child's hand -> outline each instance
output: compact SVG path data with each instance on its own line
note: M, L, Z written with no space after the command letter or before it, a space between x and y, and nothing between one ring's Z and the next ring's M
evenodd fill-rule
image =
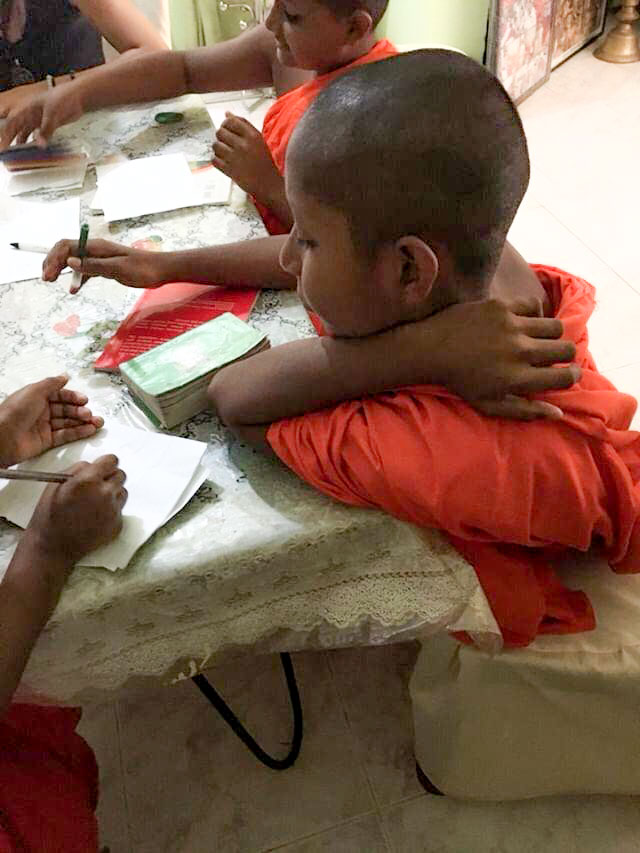
M540 317L540 305L536 303L509 306L496 300L458 304L428 319L432 333L438 331L440 340L438 373L443 384L468 401L485 414L523 419L539 417L561 418L562 412L556 407L542 401L526 400L518 395L569 388L580 378L581 372L577 365L570 364L577 352L573 342L560 339L563 333L562 321Z
M43 261L42 281L55 281L66 266L88 277L98 276L114 279L127 286L137 288L155 287L162 283L160 269L162 261L162 253L135 249L105 240L95 239L87 242L86 255L83 259L77 257L78 246L77 241L62 240L55 244Z
M0 406L0 461L3 467L9 466L38 455L47 450L83 438L91 437L103 424L103 418L93 416L86 406L87 396L65 388L69 377L63 375L46 379L29 385L9 396Z
M240 187L266 204L274 197L278 197L284 193L284 182L276 167L262 134L247 120L227 112L227 117L217 132L217 140L213 146L214 154L213 164L236 183Z
M80 463L69 470L74 476L62 485L51 485L46 488L36 508L25 533L26 540L44 561L54 568L69 571L83 556L116 537L122 528L122 510L128 495L124 485L126 475L118 467L118 458L112 455L101 456L95 463Z

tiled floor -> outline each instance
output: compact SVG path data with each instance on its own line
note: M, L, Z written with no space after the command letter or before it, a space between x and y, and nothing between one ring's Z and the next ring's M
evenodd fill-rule
M503 805L469 805L423 795L413 775L407 682L416 648L408 646L296 655L306 720L306 732L301 758L294 769L279 775L256 764L190 682L169 690L142 687L111 704L86 709L82 729L98 754L102 776L101 822L104 842L115 853L253 853L276 849L292 853L528 853L631 853L640 850L640 801L629 798L554 799ZM599 304L592 323L592 348L602 369L624 390L640 395L640 273L635 242L640 241L638 143L640 136L640 65L614 66L596 61L589 47L555 72L550 83L524 103L521 110L529 138L533 165L533 183L512 231L513 242L529 260L552 263L585 276L599 288ZM277 657L216 670L210 676L247 722L276 751L290 726Z

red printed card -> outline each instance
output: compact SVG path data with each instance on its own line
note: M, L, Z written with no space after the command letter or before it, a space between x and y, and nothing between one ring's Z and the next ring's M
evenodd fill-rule
M210 320L228 311L246 322L255 303L258 293L256 289L243 289L218 286L205 286L183 282L176 282L145 291L118 329L94 364L95 369L101 371L115 371L121 363Z

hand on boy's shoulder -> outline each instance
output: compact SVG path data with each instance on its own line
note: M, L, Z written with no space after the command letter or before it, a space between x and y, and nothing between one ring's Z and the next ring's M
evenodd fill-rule
M482 302L473 302L454 305L429 319L439 339L438 372L444 385L487 415L531 419L538 417L560 418L563 412L543 401L525 399L523 395L570 388L581 376L580 368L572 362L576 354L575 343L562 339L563 325L558 319L541 317L540 301L525 299L511 305L493 299Z

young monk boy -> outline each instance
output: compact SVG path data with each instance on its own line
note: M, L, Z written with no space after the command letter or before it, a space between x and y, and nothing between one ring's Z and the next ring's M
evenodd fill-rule
M188 91L206 91L272 84L282 93L292 84L291 74L311 75L310 81L280 96L265 120L264 140L248 123L230 118L218 135L215 162L254 195L271 233L282 234L292 222L287 202L283 198L283 170L288 141L298 121L320 91L349 68L396 54L390 42L375 40L373 29L384 13L388 0L275 0L266 27L258 27L236 39L214 47L185 52L161 52L132 60L124 70L110 65L93 72L92 78L53 91L28 114L10 117L2 141L6 144L20 127L23 134L37 126L46 138L59 125L77 117L86 110L112 104L172 96ZM547 389L540 368L548 354L540 338L562 336L559 322L529 338L523 324L503 308L493 306L490 317L484 307L471 306L424 327L423 363L427 366L421 381L431 381L435 375L467 398L502 397L510 391ZM54 282L66 264L86 274L113 278L130 287L153 287L176 280L256 287L295 288L296 279L278 263L285 237L275 237L187 251L159 253L133 249L107 241L89 241L87 259L76 259L77 244L71 241L58 242L44 262L43 279ZM479 339L471 334L458 334L456 352L450 353L446 368L433 374L439 336L462 325L471 328L480 312L494 332ZM550 407L501 400L498 411L516 416L554 413ZM501 270L506 278L516 255L510 250L503 256ZM557 357L573 357L561 346ZM331 121L342 121L340 112Z
M297 277L300 296L319 314L331 336L278 347L221 371L212 382L209 396L216 411L238 436L257 446L271 449L305 480L331 497L354 505L381 508L408 522L441 528L475 568L508 645L525 645L541 632L582 630L594 625L586 597L563 588L549 564L549 547L603 550L615 571L640 571L640 434L627 430L637 404L598 373L587 348L586 322L594 306L594 290L588 283L552 267L529 268L513 256L509 275L496 274L507 232L525 192L529 176L528 152L519 116L502 87L490 73L468 58L445 51L420 51L354 70L320 94L295 131L287 157L286 184L296 223L282 254L282 264ZM486 418L443 387L411 385L421 378L418 354L411 363L411 340L419 341L419 321L448 307L506 297L539 297L548 316L560 319L575 347L583 378L570 390L546 392L540 399L563 409L564 418L526 423ZM442 346L455 348L451 337ZM341 110L341 122L330 120Z
M265 119L264 137L246 120L230 115L218 131L213 163L258 200L270 233L287 233L291 224L282 175L286 145L294 126L314 97L336 74L361 63L379 60L397 53L391 42L377 39L374 31L386 8L388 0L275 0L266 22L235 39L212 47L182 52L158 51L130 60L121 68L117 64L105 66L10 111L0 138L0 147L8 145L15 136L20 141L35 129L42 141L47 141L58 126L74 120L87 111L114 105L170 98L190 92L224 91L273 86L280 97Z
M92 751L74 730L80 718L79 709L10 704L37 638L52 613L75 563L90 551L114 538L120 530L122 509L126 500L125 477L114 456L104 456L92 464L82 463L74 467L72 479L61 485L47 487L0 583L0 852L5 853L41 853L47 851L90 853L99 849L95 814L98 774ZM65 388L67 378L62 375L27 386L0 403L0 467L9 466L57 446L93 435L103 423L86 408L86 397Z

